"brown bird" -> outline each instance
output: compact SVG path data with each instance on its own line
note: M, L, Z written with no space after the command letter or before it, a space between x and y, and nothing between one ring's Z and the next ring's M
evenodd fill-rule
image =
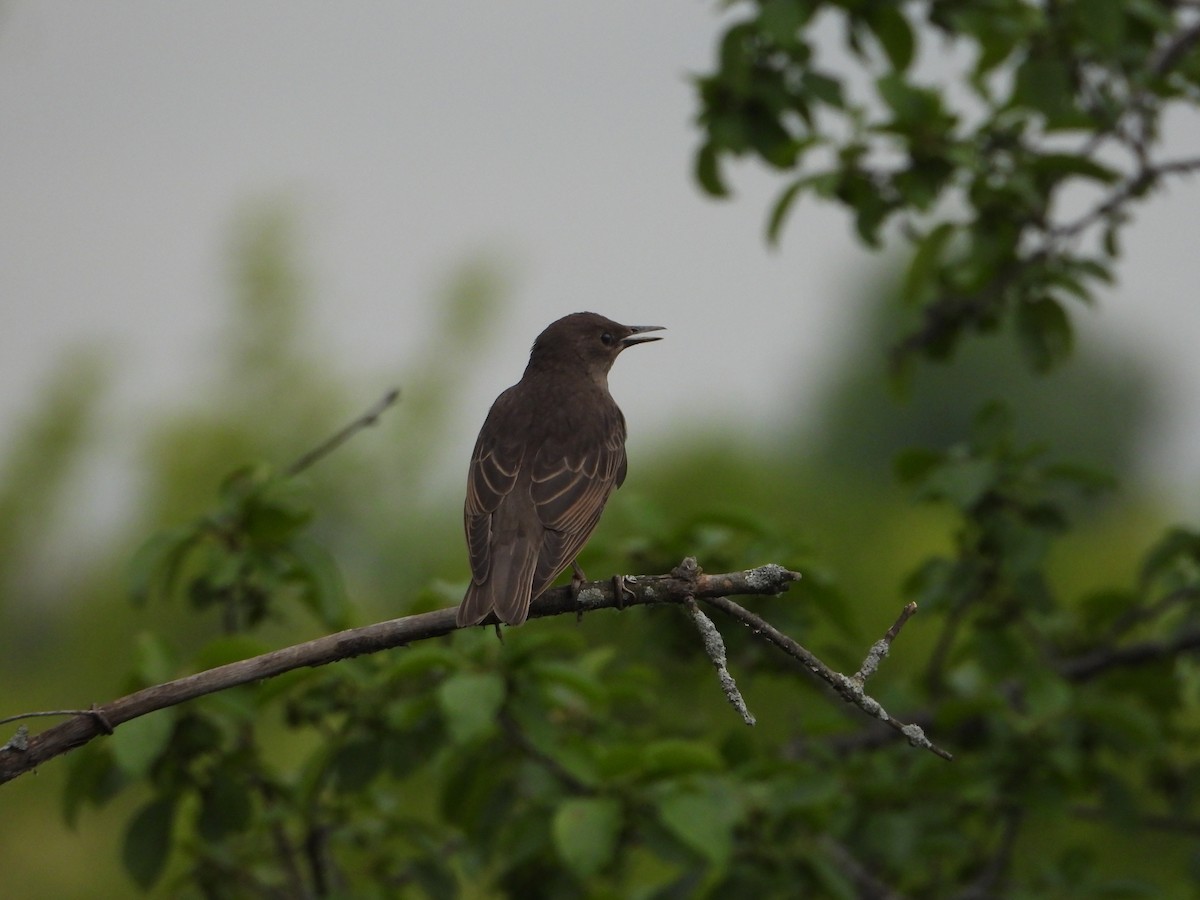
M493 610L500 621L517 626L526 620L532 600L544 592L568 565L573 565L578 582L585 578L574 560L596 526L610 494L626 479L625 418L608 391L607 375L617 356L627 347L661 338L636 336L663 327L622 325L592 312L571 314L552 323L536 338L522 379L495 399L478 438L469 471L464 520L472 579L456 616L459 627L481 623Z

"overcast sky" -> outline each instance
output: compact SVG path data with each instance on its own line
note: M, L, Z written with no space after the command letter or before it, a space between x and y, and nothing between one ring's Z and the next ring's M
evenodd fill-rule
M474 3L447 0L385 4L306 2L72 3L41 0L0 5L0 429L10 429L65 348L95 340L120 352L116 408L128 415L167 404L202 370L225 310L230 225L255 198L286 196L300 215L303 258L327 351L351 371L401 370L428 322L430 300L451 268L482 253L505 259L512 273L514 310L501 348L478 375L469 418L479 421L493 396L519 376L532 337L550 320L588 308L626 322L668 325L667 340L622 361L611 383L636 435L714 413L753 423L778 403L795 404L797 384L816 384L847 323L846 307L863 285L863 259L844 214L802 203L777 253L763 246L762 220L778 183L748 170L737 173L733 203L702 199L690 178L695 106L687 75L708 68L719 24L715 5L690 0ZM1160 363L1178 405L1173 428L1154 459L1168 480L1191 489L1200 465L1200 320L1195 299L1200 272L1197 184L1183 181L1137 214L1117 292L1093 316L1104 329L1122 332ZM1175 122L1171 141L1184 148L1200 145L1196 121Z

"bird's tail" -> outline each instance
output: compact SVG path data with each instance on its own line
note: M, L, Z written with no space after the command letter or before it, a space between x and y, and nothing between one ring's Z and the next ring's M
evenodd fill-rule
M493 552L490 570L487 579L480 583L472 581L458 609L456 620L459 627L474 625L482 621L494 610L498 619L512 627L526 622L531 602L532 583L538 555L536 547L529 547L525 553Z

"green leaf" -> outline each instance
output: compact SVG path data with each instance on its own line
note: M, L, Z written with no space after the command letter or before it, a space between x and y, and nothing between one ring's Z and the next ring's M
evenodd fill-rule
M1200 533L1181 527L1175 527L1168 530L1164 535L1146 554L1141 565L1139 577L1140 583L1145 586L1169 573L1181 571L1194 575L1200 568Z
M189 551L200 538L200 533L193 527L166 530L154 535L141 545L130 561L128 573L132 602L139 606L153 600L165 599L174 588L179 570Z
M469 833L477 833L481 828L494 827L497 817L512 815L516 780L513 768L518 761L508 749L483 743L479 747L483 752L449 754L442 776L439 810L448 821Z
M243 526L246 532L253 540L267 544L280 544L292 538L310 522L315 512L309 499L307 489L297 479L279 476L267 480L261 487L244 505Z
M915 49L915 37L900 3L876 3L870 10L867 17L868 24L887 56L894 70L903 71L907 69L913 60Z
M773 246L778 245L783 226L792 206L802 191L811 187L815 178L820 176L806 176L792 182L779 196L772 208L767 227L767 239L769 244Z
M713 142L708 141L696 153L694 170L696 179L707 194L714 197L723 198L729 196L729 191L724 183L721 175L717 149Z
M765 162L778 169L787 169L793 166L803 145L794 139L782 122L782 111L769 110L752 107L746 113L747 134L753 148Z
M303 536L296 536L289 543L289 549L295 568L293 574L301 585L300 600L324 626L333 630L344 629L349 623L349 606L340 572L331 554L316 542Z
M560 686L591 704L601 705L609 698L609 687L598 673L586 671L574 662L570 663L551 661L531 666L529 671L543 689Z
M232 766L215 771L209 784L200 792L200 808L196 821L196 827L200 836L209 841L218 841L229 835L245 831L250 823L253 807L245 780L245 773Z
M1070 685L1057 675L1044 670L1040 671L1034 670L1024 681L1024 716L1035 724L1061 722L1070 706L1073 696L1073 691Z
M172 710L160 710L135 718L116 727L109 741L115 762L123 773L133 779L144 776L165 750L171 737L174 723Z
M1043 298L1018 303L1016 314L1016 332L1020 345L1028 363L1037 372L1046 372L1068 357L1073 345L1073 337L1069 318L1060 304L1053 299Z
M239 507L250 497L259 491L270 478L274 477L272 468L264 463L253 463L241 466L225 476L218 488L218 495L223 505L232 509Z
M864 896L855 886L844 870L844 863L831 861L827 855L816 852L805 852L803 857L807 866L821 888L820 896L835 900L855 900Z
M1121 48L1126 35L1125 10L1125 0L1088 0L1087 4L1076 7L1078 23L1084 33L1101 49L1106 52L1112 52Z
M399 680L407 680L417 678L432 673L436 674L457 668L463 661L462 654L444 646L428 643L419 645L406 647L397 653L394 661L389 663L389 669L392 676Z
M1024 38L1016 28L1000 28L992 27L974 29L974 35L979 42L980 50L973 78L978 82L982 82L985 77L1003 63L1011 56Z
M555 849L562 862L580 879L586 879L596 874L612 860L623 823L622 807L619 801L612 798L589 797L568 799L561 804L553 817L552 832Z
M1098 468L1076 463L1056 463L1046 467L1044 471L1046 476L1057 481L1071 484L1084 495L1090 496L1113 490L1118 486L1118 481L1112 473Z
M458 743L467 742L486 733L495 727L506 693L504 681L500 676L489 673L481 674L463 673L451 676L439 686L437 693L439 705L443 713L452 739Z
M674 738L668 738L649 743L643 748L641 764L645 774L657 777L698 772L716 772L724 769L724 763L717 749L708 743Z
M337 788L344 792L352 792L361 790L369 785L381 770L384 761L382 752L383 746L380 740L372 737L353 741L340 748L334 756L330 766Z
M98 806L117 794L125 784L126 779L115 764L109 746L97 747L98 741L77 750L68 756L69 771L63 793L63 817L69 828L75 827L80 809L85 802Z
M792 0L767 0L762 5L758 21L763 33L769 36L775 43L785 46L795 43L798 31L811 13L806 9L806 5Z
M966 458L948 462L931 470L924 481L921 492L924 497L946 501L960 509L967 510L980 500L984 494L994 486L998 473L996 461L986 458Z
M893 461L893 471L898 480L903 484L914 485L921 483L932 471L945 462L946 457L943 452L925 448L911 448L898 453Z
M419 859L408 867L408 873L414 883L429 900L457 900L461 895L458 881L453 872L448 869L449 861L442 859Z
M934 228L920 240L910 262L901 290L900 297L903 304L912 307L931 299L930 287L936 283L936 275L941 264L943 251L948 242L958 232L958 226L949 222L943 222Z
M802 80L803 90L807 93L829 106L839 109L845 108L845 101L841 80L814 70L810 69L805 71Z
M159 636L146 632L137 635L136 641L134 675L142 685L148 686L162 683L170 679L175 669L174 655L168 644Z
M972 418L970 429L970 442L976 452L994 453L1003 451L1008 447L1013 431L1013 413L1007 404L1001 401L992 400L983 404Z
M1103 165L1092 158L1080 155L1061 153L1050 153L1035 157L1030 164L1035 171L1055 174L1076 176L1108 185L1115 183L1120 177L1120 173L1111 167Z
M1049 128L1071 125L1077 117L1069 65L1064 59L1042 56L1031 56L1022 63L1017 72L1011 101L1016 105L1027 107L1043 115Z
M892 112L897 126L904 129L919 127L928 127L942 116L941 97L937 91L913 85L904 75L894 72L877 79L876 86L878 93Z
M125 833L122 854L124 866L134 882L144 891L155 885L164 870L171 848L175 808L174 798L161 797L143 806L130 822Z
M734 829L741 817L741 805L731 791L717 783L699 788L682 787L670 790L657 800L656 804L659 817L664 826L689 848L718 868L726 867L732 855Z

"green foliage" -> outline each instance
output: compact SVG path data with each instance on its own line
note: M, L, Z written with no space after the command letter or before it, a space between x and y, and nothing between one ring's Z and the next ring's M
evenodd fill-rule
M1191 817L1200 803L1200 758L1191 750L1200 724L1200 669L1182 669L1164 693L1162 664L1143 674L1119 663L1122 653L1144 641L1190 640L1196 624L1184 598L1200 595L1200 536L1177 529L1147 554L1138 591L1066 603L1058 595L1047 567L1053 546L1109 480L1088 470L1048 462L1043 451L1015 443L1008 412L994 405L978 415L967 440L946 450L913 450L897 458L896 472L922 502L946 507L956 523L951 548L916 569L905 588L939 631L923 671L907 677L889 668L880 689L892 707L926 709L925 727L958 754L952 765L875 735L866 720L841 715L756 645L730 633L730 661L763 723L750 733L725 706L684 616L639 612L637 629L591 616L582 626L546 620L496 639L489 629L248 686L132 722L72 755L68 818L134 790L151 792L130 814L122 851L131 880L181 896L230 897L288 894L457 897L479 892L527 896L857 896L871 883L919 897L965 890L1053 897L1070 880L1086 895L1149 896L1159 889L1152 872L1107 872L1095 860L1098 844L1064 813L1085 814L1121 835L1142 815ZM269 559L311 526L304 506L266 470L242 470L221 489L216 518ZM671 559L699 543L717 560L752 552L790 553L767 518L711 513L681 519L637 552ZM269 616L240 616L237 635L217 636L196 651L190 670L254 652ZM180 668L162 642L145 637L139 646L134 685L165 679ZM1018 828L1029 829L1053 856L1005 856ZM175 580L145 579L184 597L185 573L225 563L177 561ZM863 647L850 627L833 638L852 664ZM784 613L776 617L803 632L823 611ZM656 522L664 511L642 508L638 516ZM268 591L270 614L286 589ZM765 490L778 479L756 467Z
M14 430L0 467L0 558L7 562L0 577L0 611L10 609L17 598L11 595L14 581L27 572L37 539L42 538L67 500L69 488L88 440L92 438L108 376L108 364L95 352L75 351L54 374L50 384L32 398L32 415Z
M908 282L895 283L892 268L864 278L852 291L865 299L847 349L829 377L829 384L799 438L807 441L816 462L823 467L849 470L858 478L878 480L887 474L892 456L910 446L941 446L961 440L978 408L999 396L1012 411L1016 438L1023 443L1049 443L1059 455L1103 467L1122 477L1138 477L1138 457L1153 440L1164 393L1148 362L1115 339L1087 341L1071 351L1071 364L1048 372L1031 370L1026 354L1011 353L1014 337L1020 348L1054 344L1056 332L1041 333L1036 315L1000 328L996 334L961 341L952 366L935 365L915 368L900 399L887 383L887 363L879 349L914 321ZM1016 331L1022 323L1029 331L1024 337Z
M70 754L61 812L75 829L120 819L119 856L133 885L173 897L530 897L1191 896L1198 886L1192 837L1200 814L1200 533L1178 526L1130 563L1143 531L1131 520L1104 532L1112 481L1026 438L1027 405L987 405L964 425L978 398L961 394L951 413L938 397L916 447L898 456L892 469L914 506L863 476L861 444L889 451L908 434L882 414L878 431L838 429L817 472L791 441L774 448L694 441L643 463L613 502L583 561L594 573L665 570L692 553L711 571L782 560L806 576L788 597L760 601L756 610L849 673L908 598L921 607L868 687L886 706L955 752L953 764L912 748L812 687L803 671L741 629L725 629L730 666L760 723L751 731L726 706L688 618L671 609L643 609L509 629L501 643L488 628L240 687L130 722ZM1012 0L926 3L744 1L720 44L717 73L700 81L704 135L696 175L711 194L726 193L721 166L730 155L752 155L796 176L773 210L768 231L778 239L792 204L807 194L847 205L863 242L884 243L897 229L913 246L896 307L919 318L900 355L946 358L969 330L1008 332L1035 373L1059 365L1074 352L1069 306L1111 275L1126 207L1162 175L1145 156L1129 170L1093 153L1103 146L1149 151L1163 110L1193 100L1200 69L1194 42L1165 53L1181 27L1180 8L1154 2L1040 5ZM210 413L186 412L157 433L147 521L166 525L133 556L128 576L142 631L105 647L104 665L128 657L130 689L249 656L311 630L331 631L381 608L435 608L457 601L463 571L453 514L440 519L413 499L446 434L445 416L463 377L450 350L478 347L492 298L488 270L469 270L442 296L434 351L419 360L385 455L348 447L335 458L342 477L251 464L208 488L233 460L293 457L297 433L321 437L345 403L306 339L286 216L250 217L237 245L238 325ZM53 498L78 447L88 403L61 403L13 471L34 473L32 497ZM1113 417L1081 442L1128 448L1138 406L1101 358L1083 380ZM933 34L969 48L972 110L918 76ZM868 76L857 81L830 66L810 29L833 18L843 25L850 60ZM1056 200L1065 185L1091 186L1102 205L1081 219L1061 220ZM1052 401L1043 438L1062 444L1064 409L1097 418L1080 396ZM1083 254L1076 239L1094 226L1106 229L1099 257ZM995 388L999 371L992 356L972 370ZM0 503L14 509L21 485L0 483ZM59 446L41 470L36 449Z
M160 598L185 597L196 610L219 609L225 632L232 633L281 613L279 606L292 597L326 629L346 628L349 618L339 573L326 552L303 533L314 513L294 478L273 472L267 466L252 466L233 472L221 486L218 509L187 527L171 529L151 537L134 556L131 567L132 597L137 604Z
M1156 156L1160 124L1169 113L1200 104L1200 58L1187 5L1084 0L1050 5L1022 0L969 0L953 3L820 0L745 0L729 4L738 13L722 37L712 72L697 79L703 140L697 152L697 181L712 196L728 196L721 163L747 154L782 172L799 172L781 192L768 218L767 236L774 244L798 198L807 195L839 204L852 215L859 239L873 248L899 236L913 253L903 294L923 310L923 322L895 346L898 365L914 354L945 360L966 333L987 332L1010 318L1029 364L1041 372L1063 362L1072 343L1067 309L1113 277L1121 230L1132 206L1171 173L1198 168L1195 160L1162 160ZM1062 196L1069 189L1092 197L1094 204L1080 216L1065 212ZM846 38L841 55L817 41L834 19ZM1083 236L1099 235L1099 252L1084 250ZM927 69L938 69L939 82L931 82ZM870 78L870 90L860 89L863 74ZM939 61L919 66L922 55Z

